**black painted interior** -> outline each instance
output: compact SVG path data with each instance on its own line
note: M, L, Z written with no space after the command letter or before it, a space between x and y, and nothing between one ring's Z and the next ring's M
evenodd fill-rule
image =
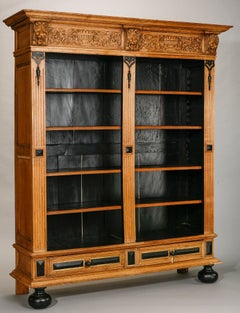
M118 130L56 130L47 131L47 173L96 169L121 169L122 77L122 57L73 55L46 53L46 88L58 88L117 89L116 93L67 91L61 92L46 91L46 127L65 126L119 126ZM122 243L124 235L122 197L122 182L121 173L59 176L47 178L47 211L63 211L61 215L48 215L48 249L53 250ZM172 95L140 94L135 95L136 108L135 126L149 126L144 129L136 129L135 141L136 147L135 164L137 169L166 166L203 165L203 128L191 130L182 129L174 130L150 129L150 126L198 126L204 127L203 112L203 95ZM203 204L155 206L154 203L162 201L195 200L203 200L203 170L135 172L136 204L146 203L150 205L143 208L136 208L136 221L137 241L196 235L203 233ZM203 92L203 81L198 79L203 76L203 62L196 60L179 60L136 58L136 90L192 91ZM108 206L119 205L119 210L87 212L88 208ZM66 214L68 209L87 208L84 213Z

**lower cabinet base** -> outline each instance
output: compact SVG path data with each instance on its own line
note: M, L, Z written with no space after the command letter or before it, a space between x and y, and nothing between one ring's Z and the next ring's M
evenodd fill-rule
M35 309L42 309L46 308L52 303L52 299L50 295L49 294L45 292L46 287L41 287L43 288L35 288L34 292L28 297L28 302L31 307ZM213 283L217 281L218 277L218 276L217 272L212 269L213 265L205 265L203 269L198 273L198 278L201 282L206 283ZM178 274L184 274L188 273L188 268L183 268L181 269L177 269Z
M16 252L16 269L10 274L16 281L16 294L27 294L30 288L35 290L29 297L28 302L30 306L36 309L40 309L48 307L52 303L51 296L45 292L45 288L52 286L91 281L135 276L173 270L177 271L180 274L186 274L189 268L203 266L203 268L198 274L199 281L206 283L213 283L218 279L218 275L212 268L214 264L220 263L220 261L212 255L212 238L207 237L202 240L164 244L159 243L150 245L145 243L121 246L103 247L100 249L93 248L71 251L62 251L39 253L33 253L15 244Z
M27 279L23 277L20 278L20 275L15 271L11 274L16 280L16 291L19 286L24 286L25 287L18 290L17 294L28 294L29 288L33 288L34 292L28 297L28 303L32 308L37 309L43 309L48 307L52 303L52 299L50 295L45 292L46 286L52 286L60 284L65 284L73 282L82 281L86 281L109 278L118 278L124 276L133 276L139 274L157 272L171 270L175 269L180 274L184 274L188 273L188 268L192 266L190 266L190 262L186 262L188 266L179 268L178 269L177 264L172 264L170 268L161 269L153 271L149 268L145 268L145 271L138 272L134 271L126 273L119 273L119 270L111 273L111 275L106 275L106 273L102 273L102 275L92 276L81 279L81 276L75 278L66 276L62 277L57 277L50 279L35 280L31 282L27 282ZM206 265L202 264L204 267L198 274L198 278L200 282L207 283L213 283L217 281L218 277L217 272L213 270L213 264ZM220 263L217 259L213 259L217 262L215 263ZM22 281L18 280L22 278ZM193 266L196 264L191 264ZM197 261L196 265L197 267Z

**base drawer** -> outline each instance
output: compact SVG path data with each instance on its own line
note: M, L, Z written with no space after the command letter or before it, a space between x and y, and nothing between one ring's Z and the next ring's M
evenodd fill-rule
M80 254L68 256L52 257L48 259L47 272L47 276L60 275L68 275L75 274L81 272L85 273L97 271L105 271L114 269L118 269L123 267L125 262L124 253L122 252L115 251L113 252L109 252L89 254Z
M189 243L183 243L175 245L166 245L156 246L145 248L139 249L139 265L143 266L148 265L155 264L168 263L172 263L190 260L195 259L199 259L203 257L203 248L202 250L203 242L191 242Z

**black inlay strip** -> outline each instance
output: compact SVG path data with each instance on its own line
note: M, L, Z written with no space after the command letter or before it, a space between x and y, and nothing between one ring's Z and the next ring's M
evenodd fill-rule
M187 249L178 249L174 251L174 255L181 255L188 254L197 253L201 250L198 248L189 248Z
M83 267L83 262L82 260L78 260L78 261L65 262L59 263L54 263L53 265L53 269L56 270L68 269L73 268Z
M107 264L118 263L120 262L120 258L118 257L107 257L109 258L105 258L93 259L91 261L91 265L98 265Z
M36 262L37 266L37 276L39 277L44 276L44 269L45 265L43 260L40 260Z
M212 253L212 242L210 241L211 242L206 242L206 255L211 255Z
M148 259L157 258L164 257L168 257L168 251L156 251L158 252L154 252L142 253L142 259Z
M135 252L133 251L129 251L128 254L128 265L134 265L135 263Z

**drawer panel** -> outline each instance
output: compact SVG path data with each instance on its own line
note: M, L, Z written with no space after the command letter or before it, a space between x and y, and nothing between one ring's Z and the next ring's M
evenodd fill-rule
M47 268L48 268L47 272L49 276L61 275L65 275L81 273L86 273L90 272L110 270L114 269L123 268L125 260L123 252L116 251L114 252L109 252L89 254L81 254L68 256L56 257L52 257L48 259L48 264Z
M197 243L189 242L191 243L187 243L175 246L174 246L172 250L171 248L170 255L172 259L172 262L177 262L182 261L195 259L199 259L203 257L203 248L202 250L203 243L201 242L195 242Z
M203 248L202 250L203 242L190 242L188 243L184 243L173 245L160 246L156 246L145 248L139 249L139 265L145 266L146 265L166 263L172 263L184 261L194 259L199 259L203 257Z

